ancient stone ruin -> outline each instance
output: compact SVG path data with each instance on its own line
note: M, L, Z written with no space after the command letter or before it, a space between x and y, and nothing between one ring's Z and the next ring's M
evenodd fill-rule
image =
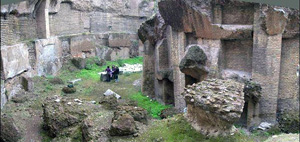
M231 80L208 79L199 83L191 85L188 85L183 93L185 100L187 104L187 116L193 127L200 131L202 134L210 136L227 135L233 133L232 128L233 123L237 121L240 117L242 113L244 104L244 96L243 89L244 87L242 83L239 83Z
M275 123L279 112L286 112L293 111L298 112L299 108L299 82L296 74L299 61L299 11L292 9L255 3L242 2L231 0L222 1L218 0L165 0L158 3L159 11L156 15L144 23L138 31L139 37L144 44L144 55L143 84L142 89L143 93L148 95L165 104L171 104L182 111L188 105L181 94L187 86L210 78L231 79L245 83L249 81L261 86L261 89L255 90L255 86L252 94L246 88L245 97L245 102L239 123L249 128L258 125L262 122Z
M48 137L52 142L67 141L135 141L148 132L156 132L154 128L165 126L169 129L184 125L189 132L198 134L205 139L221 136L228 136L235 132L235 126L240 126L248 132L259 129L264 130L277 126L281 132L299 132L299 10L257 3L252 3L235 0L26 0L19 3L1 5L1 51L0 56L1 88L1 112L1 130L0 141L38 141ZM110 82L103 82L111 75L102 69L107 65L118 64L122 81L116 78ZM122 62L136 56L139 64ZM164 137L156 137L150 141L164 141ZM143 65L140 59L143 55ZM161 125L147 125L156 123Z
M1 5L1 79L5 82L4 88L10 93L13 88L14 84L18 84L23 81L18 77L23 76L27 78L35 76L56 75L59 70L68 59L76 58L98 57L104 60L109 60L126 59L130 57L143 56L143 47L137 36L138 26L154 13L155 9L155 1L133 0L126 1L110 0L93 1L89 2L80 0L27 0L19 3L7 5ZM0 108L15 94L7 94L1 93L1 97L3 101Z

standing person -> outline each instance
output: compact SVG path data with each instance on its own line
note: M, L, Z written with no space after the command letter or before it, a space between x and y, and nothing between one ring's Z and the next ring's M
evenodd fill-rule
M115 79L115 74L116 68L113 64L112 69L112 79Z
M107 72L107 82L110 82L111 78L112 71L111 70L109 66L108 65L105 71Z
M114 77L115 81L115 82L119 82L118 76L119 72L119 68L116 66L114 73L115 79Z

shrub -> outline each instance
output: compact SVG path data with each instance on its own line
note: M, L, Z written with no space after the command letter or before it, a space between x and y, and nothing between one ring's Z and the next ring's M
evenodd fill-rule
M280 130L286 133L299 133L299 123L300 125L299 118L299 112L289 112L285 111L287 112L282 112L279 116L278 120L279 124L279 128L282 129Z

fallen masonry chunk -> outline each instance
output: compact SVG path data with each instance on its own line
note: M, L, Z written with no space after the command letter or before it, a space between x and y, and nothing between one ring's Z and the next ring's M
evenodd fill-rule
M55 102L58 102L56 103L60 102L60 99L56 99Z
M272 124L267 122L263 122L259 124L261 125L258 126L258 129L263 130L270 129L272 126Z
M64 87L62 90L63 92L68 94L71 93L75 93L76 92L76 88L75 87L71 88L67 87Z
M135 133L136 133L136 125L134 121L134 118L130 115L126 113L122 115L121 114L118 118L114 118L113 120L109 131L111 136L122 136L131 135Z
M139 107L131 106L118 106L116 111L114 113L114 119L116 119L122 115L126 113L127 113L133 117L135 122L136 121L141 122L141 123L146 124L148 123L148 114L147 110L144 109Z
M74 84L79 81L81 81L81 79L76 79L68 82L68 83Z
M72 128L80 126L84 119L91 115L95 113L96 114L102 113L103 110L100 105L98 105L87 103L82 102L81 105L77 105L80 103L71 103L73 100L69 98L59 98L61 103L57 103L54 101L58 98L54 97L48 97L44 102L43 108L43 112L44 128L48 131L50 136L53 137L65 137L64 132L71 132L72 133L77 130ZM105 122L108 123L109 121Z
M74 99L75 103L76 102L82 103L82 101L78 99Z
M187 86L183 94L185 98L187 105L187 118L191 123L194 128L199 131L203 134L209 136L218 136L220 135L225 136L231 134L234 127L233 125L240 117L243 109L244 103L244 96L243 89L244 85L235 81L231 80L212 79L208 79L199 83Z
M107 95L109 96L100 96L99 99L99 104L103 105L108 109L116 109L117 105L118 107L118 102L116 97L112 95Z
M113 95L118 99L121 99L121 96L109 89L104 93L104 96L108 96Z

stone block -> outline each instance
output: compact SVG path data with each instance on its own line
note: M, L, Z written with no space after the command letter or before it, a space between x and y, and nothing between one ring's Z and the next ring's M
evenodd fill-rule
M120 59L128 59L130 56L130 49L125 47L121 48L113 48L112 53L111 51L110 57L111 61L114 61Z
M74 57L79 57L83 58L95 56L95 52L96 44L95 45L96 40L95 36L91 35L82 35L80 36L72 37L70 40L70 47L71 55Z
M28 77L22 76L20 79L21 84L24 90L27 91L32 92L34 89L34 83L32 79Z
M130 47L131 45L131 36L130 34L116 33L112 33L114 34L110 34L108 39L109 47Z
M26 45L24 44L15 44L17 45L7 46L1 46L1 55L3 66L3 71L5 79L11 78L31 68L29 62L29 53Z
M72 9L72 8L70 3L62 3L61 2L59 11L55 14L51 15L49 15L49 24L51 36L60 35L65 35L82 33L90 31L87 29L89 28L87 19L88 20L89 20L88 15L86 12L83 12Z
M266 23L266 32L270 35L282 34L285 29L286 24L288 19L286 18L283 10L270 8L266 11L265 25Z
M43 39L37 40L35 44L36 50L36 56L37 60L36 65L36 69L37 75L41 76L44 75L55 75L62 66L61 58L62 56L62 50L60 47L59 41L57 37L52 37L48 39Z

